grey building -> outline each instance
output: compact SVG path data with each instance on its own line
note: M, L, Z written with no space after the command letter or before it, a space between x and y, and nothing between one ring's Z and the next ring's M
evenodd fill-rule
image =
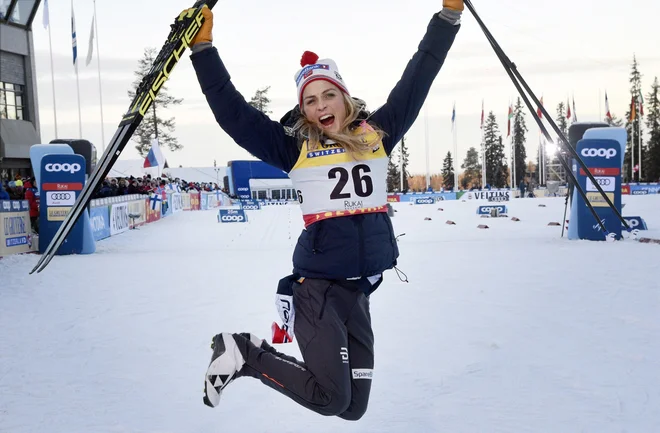
M40 132L35 63L32 30L32 24L41 0L0 0L0 180L13 179L17 173L27 177L32 173L29 157L29 149L34 144L40 143Z

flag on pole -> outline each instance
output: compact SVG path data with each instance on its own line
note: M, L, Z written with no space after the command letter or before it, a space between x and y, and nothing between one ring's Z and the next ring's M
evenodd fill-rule
M165 168L166 161L164 156L162 153L158 143L157 139L152 140L152 145L145 159L143 164L143 168L157 167L161 167Z
M610 111L608 98L607 96L607 92L605 92L605 102L606 116L611 122L613 119Z
M570 102L567 98L567 109L566 118L570 120L572 116Z
M639 93L639 112L640 116L644 116L643 103L643 98L642 93L640 88Z
M48 0L44 0L43 19L43 25L45 29L48 28L49 24L49 15Z
M73 0L72 0L71 5L71 18L72 38L72 42L73 60L73 64L76 65L77 61L77 40L75 23L75 19L73 7Z
M455 107L455 102L454 104L452 114L452 119L451 117L452 125L452 131L454 128L456 114Z
M91 27L90 34L88 51L86 61L86 66L88 66L91 62L93 54L93 50L94 32L94 18L93 16Z
M537 114L540 119L543 119L543 115L541 110L541 106L543 106L543 95L540 99L540 105L537 110Z
M508 138L511 134L511 120L513 117L513 110L511 102L508 109L508 119L507 136Z
M484 101L482 98L482 102L481 119L481 123L480 128L483 129L484 125L485 116L484 105Z
M636 119L636 115L635 98L633 95L631 102L631 108L630 119L629 119L631 123Z
M577 122L577 117L576 113L574 97L572 102L573 106L573 122Z

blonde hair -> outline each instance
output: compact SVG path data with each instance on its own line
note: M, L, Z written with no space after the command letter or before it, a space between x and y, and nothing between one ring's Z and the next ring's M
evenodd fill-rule
M354 125L359 115L362 108L359 102L343 92L341 92L346 110L346 117L338 133L327 132L323 132L316 123L309 121L301 110L301 116L295 124L293 128L302 137L307 141L309 150L316 150L320 145L322 138L327 138L333 140L340 146L345 149L347 153L356 159L358 155L374 149L382 140L385 134L381 129L371 125L366 129ZM358 134L354 133L357 128L362 129Z

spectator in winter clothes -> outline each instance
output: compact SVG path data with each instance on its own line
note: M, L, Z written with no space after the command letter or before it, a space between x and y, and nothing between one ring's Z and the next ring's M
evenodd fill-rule
M374 112L368 112L364 102L352 96L334 61L306 52L302 55L301 68L295 74L298 105L277 122L249 105L235 87L212 41L213 14L207 7L201 10L206 20L192 42L192 60L201 88L218 123L239 145L259 159L288 173L299 196L305 227L300 236L293 254L293 274L283 278L278 285L278 307L285 326L282 330L275 323L274 342L290 341L295 334L304 362L278 352L265 341L246 333L221 333L212 338L213 355L205 377L205 404L218 406L222 390L237 377L251 376L316 413L350 420L359 420L367 409L374 367L374 337L371 324L369 298L382 281L383 272L396 266L399 253L387 207L386 175L389 155L414 122L458 32L461 14L464 8L463 0L444 0L442 10L432 16L425 35L384 105ZM365 56L364 74L378 73L379 59ZM332 39L333 24L310 26L311 31L325 31ZM369 48L358 44L354 49L363 51Z
M526 185L524 177L523 179L521 179L519 187L520 191L520 198L524 198L525 197Z
M4 188L2 184L0 184L0 200L10 200L10 197L6 190Z
M25 189L25 200L27 200L29 204L29 214L33 230L37 233L39 233L39 200L36 195L38 191L36 187L33 187L32 182L29 181L24 183Z
M137 179L133 178L131 178L130 183L127 190L127 194L139 194L140 192Z

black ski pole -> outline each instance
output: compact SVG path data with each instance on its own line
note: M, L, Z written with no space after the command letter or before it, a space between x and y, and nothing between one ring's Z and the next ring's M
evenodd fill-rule
M549 114L541 104L518 71L515 66L508 58L481 19L477 13L470 0L465 0L465 4L476 19L506 71L518 91L525 102L546 139L552 142L553 141L545 127L528 100L521 87L521 83L542 112L546 117L553 128L560 138L560 144L565 147L578 162L601 195L618 217L624 226L630 231L631 229L625 220L590 172L575 150L570 145L567 139L551 118ZM566 162L559 158L560 162L564 168L581 195L589 209L606 236L608 233L603 223L596 213Z

